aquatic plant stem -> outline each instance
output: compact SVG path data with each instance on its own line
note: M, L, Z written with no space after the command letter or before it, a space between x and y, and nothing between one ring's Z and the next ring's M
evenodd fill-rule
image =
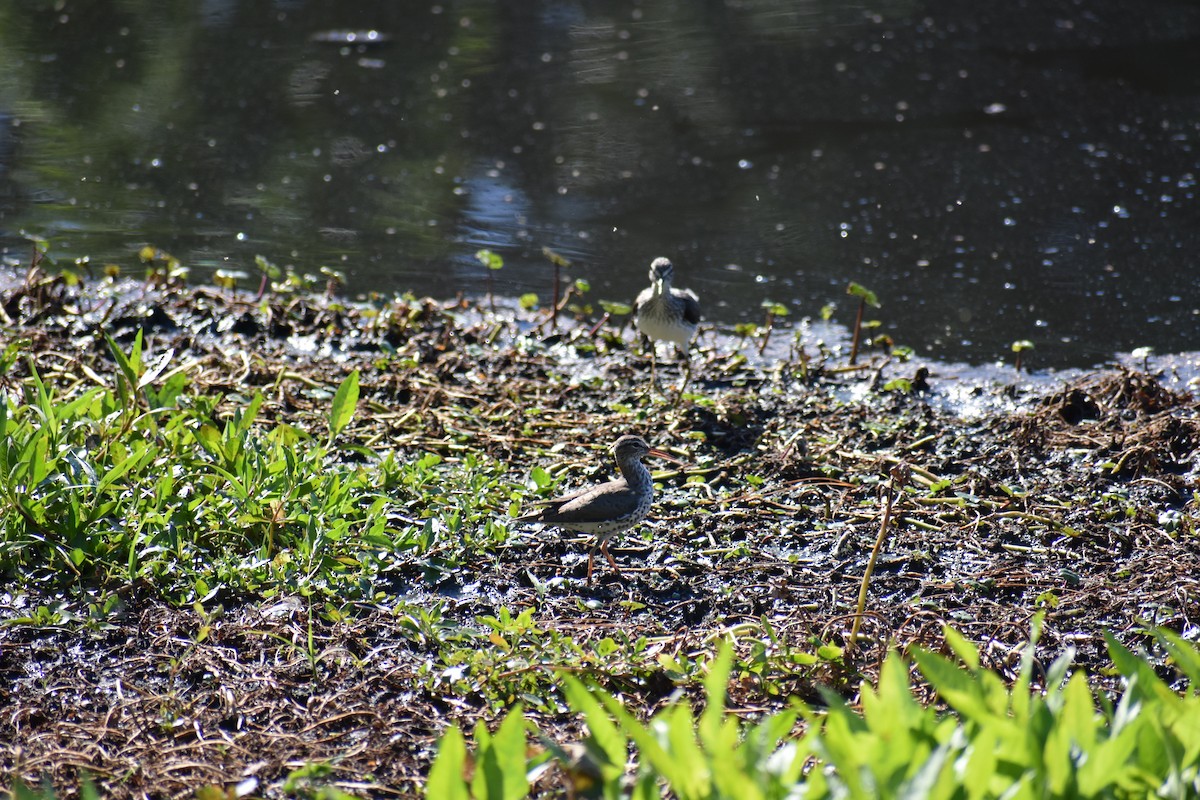
M853 333L851 351L849 359L849 364L853 366L856 362L860 344L860 340L862 321L866 304L865 300L860 300L856 315Z
M861 583L851 631L846 650L850 650L855 646L865 609L868 588L879 554L886 539L888 530L892 519L895 500L909 478L909 467L901 462L891 469L889 479L882 489L884 496L884 506L880 522L880 527Z

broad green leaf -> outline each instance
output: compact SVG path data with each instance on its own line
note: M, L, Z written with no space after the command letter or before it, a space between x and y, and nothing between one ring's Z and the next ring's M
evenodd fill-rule
M263 395L259 392L255 392L248 406L235 412L234 417L233 424L231 432L236 435L244 435L248 433L256 418L263 402Z
M1068 731L1073 740L1086 753L1090 752L1096 744L1098 719L1091 692L1083 672L1076 672L1068 682L1062 693L1063 699L1062 709L1058 718L1059 726Z
M651 770L665 778L674 788L685 785L684 767L673 759L672 755L647 728L628 712L618 700L606 694L600 694L599 699L615 718L627 737L633 741L636 746L642 768Z
M1188 678L1191 683L1193 691L1200 691L1200 651L1194 643L1190 643L1170 629L1163 628L1156 631L1155 635L1170 654L1176 665ZM0 432L4 431L2 425L0 425Z
M26 448L22 454L22 458L28 457L24 472L29 476L29 484L33 486L40 485L54 465L48 457L48 448L49 444L48 437L43 431L39 431L35 436L32 448Z
M534 466L530 472L530 477L537 489L541 490L545 489L553 483L553 479L545 469L539 466Z
M669 708L655 717L650 724L661 742L665 742L669 751L671 775L667 777L672 790L681 800L698 800L711 796L711 778L708 760L697 744L695 724L690 707L683 702ZM654 763L654 767L665 774L664 764Z
M1181 703L1181 698L1159 678L1151 666L1144 660L1136 656L1117 641L1110 631L1104 633L1110 657L1117 668L1128 680L1127 695L1132 694L1135 699L1148 699L1153 706L1159 704L1174 709Z
M475 253L475 258L482 264L490 270L498 270L502 268L504 264L502 257L489 249L481 249Z
M925 711L913 697L908 679L908 669L902 657L894 650L888 654L881 670L878 685L874 691L864 682L861 694L864 721L880 735L887 735L899 725L909 728L919 727L919 718Z
M847 288L847 294L858 297L865 303L872 307L879 308L880 304L875 293L856 282L851 282Z
M627 303L616 301L600 300L599 305L605 312L613 316L623 316L632 313L632 306Z
M359 371L354 369L341 384L335 394L330 411L329 424L331 437L336 436L345 428L352 418L359 398Z
M709 665L709 669L704 681L706 700L706 705L699 724L699 736L707 751L714 755L718 749L718 740L725 713L725 705L726 695L733 657L732 649L729 640L721 642L716 658Z
M206 452L215 457L224 457L223 439L220 432L211 425L206 423L193 432L197 441Z
M472 795L479 800L519 800L527 795L529 787L526 775L526 725L522 707L518 704L506 717L494 735L489 735L482 722L476 727L476 738L477 748L475 770L471 784Z
M982 722L986 721L993 715L987 704L980 682L975 676L956 667L953 663L941 656L921 648L914 648L912 652L921 672L937 692L951 707L971 720Z
M570 674L564 674L563 679L563 691L569 705L577 712L582 714L589 730L590 737L606 756L609 764L601 769L606 786L617 779L623 774L627 756L627 742L612 718L597 699L595 695L608 696L600 689L594 687L591 691Z
M980 667L979 655L976 647L958 632L949 626L943 626L943 633L946 643L960 660L972 671L977 671Z
M429 772L425 788L425 797L431 800L470 800L471 796L464 778L464 774L467 763L467 755L465 743L462 733L457 727L452 725L443 736L438 749L438 754Z
M973 800L996 795L992 791L992 785L997 769L997 746L995 729L990 726L982 726L971 739L959 761L959 775L962 785L966 790L969 800Z

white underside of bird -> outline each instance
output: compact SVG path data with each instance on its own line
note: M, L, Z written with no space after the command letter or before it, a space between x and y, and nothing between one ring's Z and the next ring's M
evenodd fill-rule
M655 307L653 290L647 289L640 294L637 300L639 311L636 321L638 330L654 341L672 342L681 348L686 348L697 330L697 325L677 317L673 319ZM691 297L695 299L694 294L687 292Z

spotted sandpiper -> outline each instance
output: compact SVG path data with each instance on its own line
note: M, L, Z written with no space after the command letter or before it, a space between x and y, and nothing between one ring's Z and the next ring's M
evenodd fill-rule
M650 472L641 461L650 454L678 464L684 463L670 454L652 447L638 435L622 435L613 445L612 452L621 474L620 478L594 486L581 489L561 497L537 502L542 508L516 518L517 523L540 523L568 530L591 534L597 538L589 552L587 582L591 582L595 551L599 548L619 576L620 570L607 548L608 539L645 519L650 510L653 499L653 482Z
M685 373L690 376L690 362L687 349L700 321L700 308L697 295L692 290L673 288L671 284L674 274L673 264L668 258L658 257L652 262L649 272L650 286L638 294L634 307L636 328L651 340L652 366L652 382L655 382L656 350L658 340L672 342L683 355L685 362Z

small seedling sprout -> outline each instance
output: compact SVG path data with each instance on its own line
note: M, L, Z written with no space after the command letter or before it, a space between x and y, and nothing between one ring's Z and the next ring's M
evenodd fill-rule
M852 345L849 363L852 366L856 364L865 309L868 305L874 308L879 308L880 304L875 293L855 282L851 282L848 286L846 293L860 298L860 302L857 310L853 333Z
M476 252L475 257L482 264L487 268L487 293L489 308L493 313L495 310L494 306L493 283L492 273L503 267L503 260L501 256L494 252L488 249L482 249Z
M337 292L342 287L346 284L346 276L344 272L325 266L321 266L319 271L326 281L326 296L332 298Z
M1019 340L1012 343L1011 348L1015 355L1015 369L1019 374L1022 370L1023 354L1025 350L1034 350L1034 344L1028 340Z
M774 322L777 317L786 317L789 312L788 308L784 305L780 303L768 300L764 300L761 305L766 311L766 317L764 325L764 334L759 347L759 353L760 357L764 353L770 338Z
M236 288L239 281L244 280L250 277L249 273L243 270L219 269L213 273L213 281L216 285L229 291L231 297L235 292Z
M548 247L543 247L542 253L554 265L552 295L551 318L551 328L556 328L557 319L560 303L561 270L570 267L570 261Z

